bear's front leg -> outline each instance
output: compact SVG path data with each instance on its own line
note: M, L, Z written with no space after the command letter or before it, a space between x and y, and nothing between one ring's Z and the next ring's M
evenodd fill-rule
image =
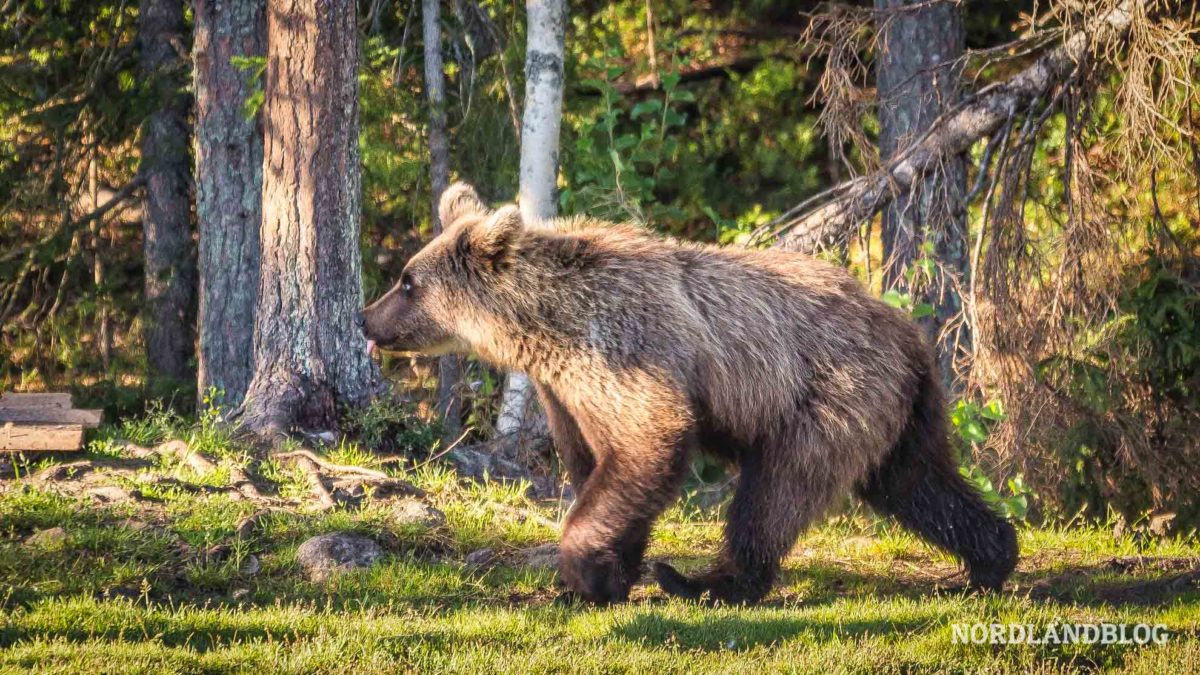
M676 498L696 438L686 408L678 407L659 411L647 410L608 412L604 415L576 414L582 432L597 455L598 463L584 484L566 521L560 552L560 578L569 590L589 601L602 604L627 600L631 586L641 577L643 558L654 519Z

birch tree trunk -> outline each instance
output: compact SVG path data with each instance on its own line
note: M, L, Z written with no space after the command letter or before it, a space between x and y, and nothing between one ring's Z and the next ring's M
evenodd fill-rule
M429 108L428 142L431 158L430 164L432 196L431 206L434 235L443 231L438 214L438 205L442 194L449 182L449 154L445 106L445 81L441 48L440 0L423 0L422 9L426 90ZM455 390L460 379L461 361L457 356L447 355L438 359L438 410L443 420L444 444L453 442L461 431L461 400Z
M960 289L969 276L966 234L966 212L962 204L967 191L965 157L958 155L945 158L941 165L915 183L912 190L901 193L884 209L882 233L884 259L885 287L914 291L914 303L929 302L935 313L921 321L935 346L943 377L949 384L954 378L954 358L959 349L969 349L969 334L945 335L938 341L943 329L962 309ZM875 0L882 20L880 50L877 62L881 160L888 161L923 136L936 119L960 100L961 62L965 39L959 7L952 3L926 3L922 0ZM904 274L919 257L923 241L931 243L936 267L931 279L924 279L912 289ZM928 5L914 10L908 5Z
M555 217L557 213L556 189L563 89L565 30L567 15L565 0L527 0L527 39L525 104L521 131L519 203L523 218L528 222ZM519 433L532 427L531 419L535 414L533 385L523 373L510 373L506 382L496 428L497 434L501 437Z
M363 305L360 247L360 161L358 144L357 31L354 0L269 0L267 19L267 63L264 106L263 216L260 237L262 256L254 333L254 373L240 414L248 430L272 438L299 426L319 429L336 427L339 405L363 406L383 387L379 372L367 355L365 338L354 322Z
M259 275L263 153L262 132L257 116L247 119L243 105L252 92L249 76L233 64L237 57L263 57L266 49L266 22L264 0L195 0L194 85L196 99L195 146L199 256L198 392L201 399L211 387L223 391L222 404L232 410L241 403L253 373L253 326Z
M145 181L143 217L145 311L143 315L145 343L151 378L181 382L191 378L190 361L194 347L195 262L191 248L187 106L183 83L182 57L175 45L182 45L184 14L182 0L142 0L139 6L138 40L140 49L140 70L142 77L152 85L156 107L143 124L141 136L141 173Z

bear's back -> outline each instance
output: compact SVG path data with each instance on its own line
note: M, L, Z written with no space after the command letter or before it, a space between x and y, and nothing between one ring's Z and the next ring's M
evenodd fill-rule
M681 374L708 408L719 412L731 432L754 433L765 415L783 414L799 405L811 406L826 428L849 427L885 442L900 431L896 427L915 390L918 364L926 350L918 327L899 311L870 296L863 285L839 267L806 255L773 250L748 250L679 242L629 227L592 227L584 225L552 234L558 248L572 251L573 268L560 277L561 286L597 313L589 328L597 338L594 346L611 352L616 363L649 363Z

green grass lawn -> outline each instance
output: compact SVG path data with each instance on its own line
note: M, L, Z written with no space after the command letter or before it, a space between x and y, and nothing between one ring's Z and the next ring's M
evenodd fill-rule
M963 580L954 563L886 522L852 509L807 534L794 549L779 587L761 607L706 607L666 598L651 580L637 587L632 602L611 608L557 605L554 572L523 567L521 551L557 538L543 519L513 516L533 512L558 520L562 505L531 503L520 486L465 484L436 463L402 476L428 492L427 500L446 514L446 526L430 529L392 524L388 502L368 500L360 509L320 512L281 508L264 518L250 537L238 538L237 523L260 507L222 494L145 484L140 499L107 504L22 480L0 480L0 669L87 672L195 672L199 671L322 672L464 671L469 672L761 672L930 671L1043 672L1106 670L1153 673L1200 672L1200 542L1116 537L1106 528L1023 529L1023 560L1010 590L999 596L975 597L954 590ZM1037 630L1054 623L1163 623L1170 636L1164 645L1011 645L955 644L954 623L1032 623ZM328 531L355 531L374 537L388 552L382 564L316 584L298 570L295 549L305 538ZM693 570L705 565L720 540L719 514L676 507L658 526L649 556ZM257 476L281 495L304 491L295 476L274 468ZM156 468L185 485L219 484L222 476L194 476L168 463ZM484 569L465 564L466 554L484 547L495 549L501 564ZM64 538L29 543L30 534L59 525L67 531ZM256 573L246 565L252 555L260 564Z

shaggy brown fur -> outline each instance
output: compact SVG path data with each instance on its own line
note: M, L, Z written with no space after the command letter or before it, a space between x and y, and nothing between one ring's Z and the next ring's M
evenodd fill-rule
M958 474L947 443L942 393L920 330L905 315L869 296L863 287L841 269L805 256L774 251L734 250L672 242L632 229L580 219L525 225L515 206L489 211L469 186L458 184L446 191L439 214L447 229L409 262L399 285L365 311L366 335L380 344L421 351L471 351L499 367L524 371L536 382L554 440L578 496L564 527L560 573L568 588L595 602L622 601L639 575L652 521L675 499L692 453L706 450L741 466L720 558L709 573L690 580L664 564L656 570L665 591L735 602L756 601L769 591L783 558L800 533L837 498L853 489L875 508L964 559L973 586L998 589L1016 564L1016 534Z

